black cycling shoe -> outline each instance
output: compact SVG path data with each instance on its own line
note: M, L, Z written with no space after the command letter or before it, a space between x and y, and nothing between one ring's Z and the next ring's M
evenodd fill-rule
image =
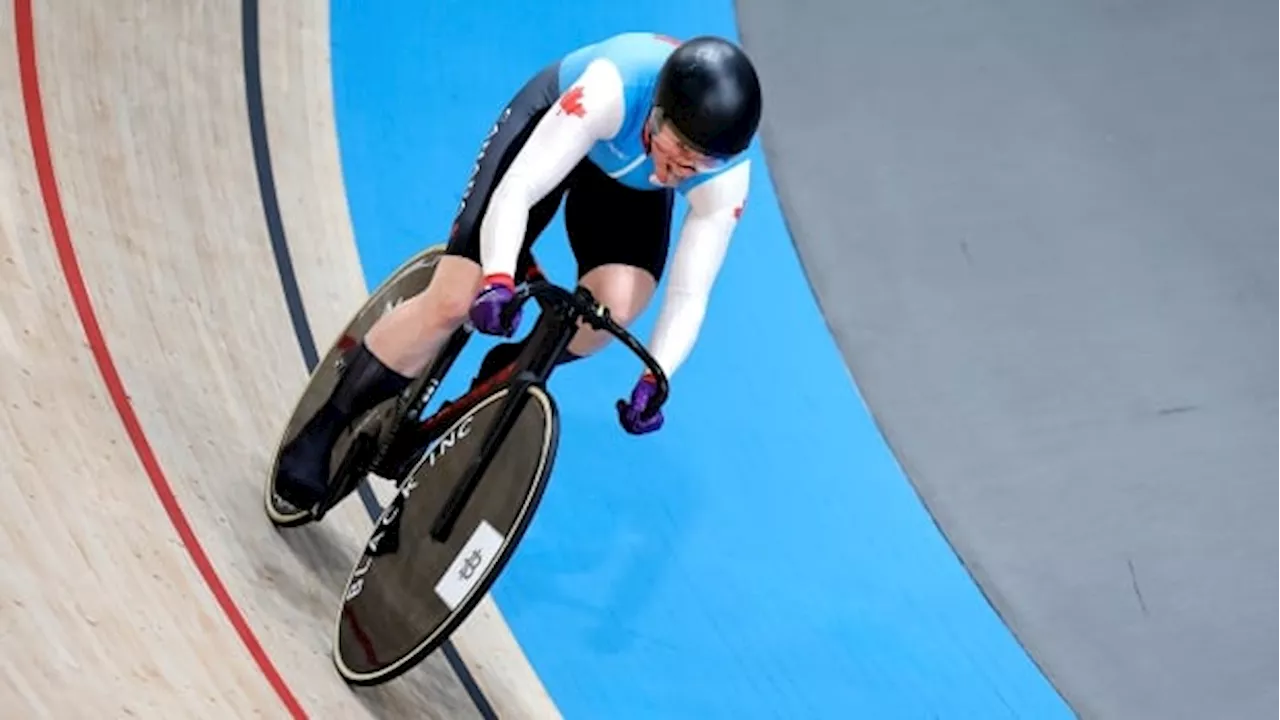
M311 508L323 497L330 475L329 459L335 442L344 428L346 419L340 411L327 402L295 438L282 449L278 463L274 486L276 494L295 507L301 509Z
M281 449L273 490L279 497L299 509L312 508L324 495L330 476L329 460L335 443L352 420L402 391L412 380L393 371L372 354L362 341L347 355L347 366L332 394L292 440Z

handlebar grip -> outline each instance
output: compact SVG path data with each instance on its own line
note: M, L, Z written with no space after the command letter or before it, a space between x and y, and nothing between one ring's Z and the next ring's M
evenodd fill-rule
M500 316L500 323L501 327L507 329L511 332L514 332L513 323L514 317L520 310L523 304L523 300L518 292L514 299L501 309Z
M625 428L625 415L629 404L626 400L618 399L615 405L619 417L619 421ZM656 415L659 409L656 403L651 403L651 405L641 412L641 419L646 421Z

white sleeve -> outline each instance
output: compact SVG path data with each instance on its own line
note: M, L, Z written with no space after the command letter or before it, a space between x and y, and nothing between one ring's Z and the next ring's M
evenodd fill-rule
M750 161L745 161L720 175L696 187L688 193L690 208L683 225L672 264L665 295L649 346L651 353L668 377L672 376L691 351L704 319L708 300L714 281L719 272L731 238L745 205L749 187Z
M560 183L596 142L615 136L620 129L624 114L623 83L616 67L605 59L590 63L581 76L564 91L555 105L545 113L494 189L480 227L480 252L484 273L514 275L520 248L526 232L529 210Z

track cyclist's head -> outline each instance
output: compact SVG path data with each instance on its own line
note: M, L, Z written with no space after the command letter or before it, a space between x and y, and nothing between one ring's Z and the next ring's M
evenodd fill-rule
M659 183L674 185L694 174L718 169L746 149L756 133L762 112L762 93L758 77L752 63L742 49L721 37L702 36L685 41L670 55L660 72L649 122L650 151Z

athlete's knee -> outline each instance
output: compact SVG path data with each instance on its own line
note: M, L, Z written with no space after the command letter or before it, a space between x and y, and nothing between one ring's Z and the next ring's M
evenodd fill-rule
M467 318L472 299L471 293L452 290L448 292L443 292L434 299L432 310L432 317L443 325L453 327L460 326Z
M609 312L610 316L615 322L624 327L630 326L633 322L639 318L646 306L630 303L625 303L615 306L609 306ZM612 336L605 332L606 337L612 337Z
M625 327L634 322L647 308L653 294L655 283L647 273L635 268L622 268L614 267L611 272L598 278L589 278L596 281L591 288L597 300L607 308L613 320Z
M585 324L581 324L566 351L576 358L580 358L594 355L608 345L613 338L612 334L606 330L596 330ZM614 322L623 327L628 327L640 314L625 306L621 307L616 311L606 303L602 303L609 308L610 316Z
M429 311L434 321L451 328L459 326L466 320L480 280L481 272L479 265L466 258L447 256L441 259L431 285L427 292Z

